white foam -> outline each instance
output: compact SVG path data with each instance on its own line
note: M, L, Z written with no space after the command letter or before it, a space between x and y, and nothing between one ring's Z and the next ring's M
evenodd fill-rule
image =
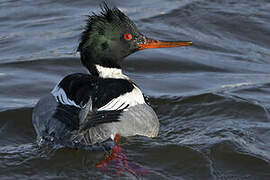
M222 85L221 88L234 88L244 86L252 85L254 83L249 83L246 82L242 83L238 83L234 84Z

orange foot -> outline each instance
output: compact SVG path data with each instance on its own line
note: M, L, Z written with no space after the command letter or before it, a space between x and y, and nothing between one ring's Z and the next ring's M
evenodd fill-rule
M114 143L116 144L112 149L110 153L105 159L96 165L97 168L101 168L99 169L104 172L108 172L115 173L120 176L121 173L127 172L132 174L136 176L142 176L147 175L149 174L147 170L142 167L138 164L129 160L127 156L124 154L122 149L118 143L118 142L120 135L118 134L117 133L114 139Z

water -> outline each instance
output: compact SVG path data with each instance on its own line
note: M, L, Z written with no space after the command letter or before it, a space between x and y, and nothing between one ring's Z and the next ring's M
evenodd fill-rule
M136 53L126 59L123 66L125 73L137 83L145 94L150 97L150 101L160 120L161 125L159 136L153 139L142 137L125 138L121 141L121 145L129 161L147 170L147 174L140 175L129 172L120 173L100 172L95 165L104 159L104 152L95 152L64 150L55 151L38 149L35 140L35 134L31 122L32 109L39 98L49 92L59 80L68 74L87 71L81 66L76 50L79 37L85 23L87 12L99 12L99 1L77 1L65 0L61 1L3 0L0 3L0 168L0 179L102 179L117 178L138 179L270 179L270 95L270 43L270 1L266 0L227 0L172 0L118 1L112 2L134 20L140 30L149 37L166 40L191 40L195 44L191 47L147 50Z

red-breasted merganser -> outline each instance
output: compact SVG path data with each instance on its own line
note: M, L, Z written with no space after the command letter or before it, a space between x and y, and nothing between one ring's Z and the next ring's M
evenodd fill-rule
M192 44L190 41L180 41L172 42L155 40L148 38L140 33L135 25L126 15L116 8L109 8L105 3L100 15L92 14L89 18L85 29L82 34L81 41L78 48L82 64L88 69L91 74L84 74L80 73L68 75L46 96L40 99L33 111L33 123L37 136L38 140L48 140L68 147L89 146L105 141L110 138L114 139L115 135L126 136L143 135L141 136L153 137L157 136L159 129L159 121L154 111L146 102L143 94L137 85L127 76L123 74L120 65L123 58L139 50L154 48L158 48L188 46Z

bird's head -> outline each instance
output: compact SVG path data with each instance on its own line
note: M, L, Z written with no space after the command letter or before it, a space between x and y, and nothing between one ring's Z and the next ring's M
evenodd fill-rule
M98 65L107 68L121 68L120 63L123 58L139 50L151 48L174 47L191 45L192 43L188 41L179 41L171 42L154 40L147 37L140 33L135 24L123 13L117 8L109 8L105 3L102 7L102 11L100 15L93 14L88 18L86 27L82 34L81 41L79 45L78 50L80 52L82 64L87 67L90 72L94 75L99 75L96 69L96 65Z

